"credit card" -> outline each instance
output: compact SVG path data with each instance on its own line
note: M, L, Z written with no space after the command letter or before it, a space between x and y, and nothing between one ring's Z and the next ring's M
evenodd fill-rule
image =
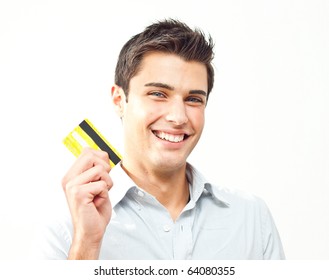
M77 157L81 154L83 148L88 147L95 149L103 150L108 153L110 159L110 163L111 167L115 166L116 164L120 162L122 157L120 154L105 138L95 127L88 119L84 119L81 123L70 132L63 140L64 145Z

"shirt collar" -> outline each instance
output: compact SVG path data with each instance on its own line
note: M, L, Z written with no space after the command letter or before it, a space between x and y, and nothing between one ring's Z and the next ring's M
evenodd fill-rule
M110 174L113 183L113 187L112 187L109 192L109 196L111 203L113 209L124 197L130 189L135 188L137 187L135 183L133 181L122 168L121 163L119 163L111 169Z
M213 186L210 182L206 180L204 176L194 167L191 164L187 163L187 169L186 174L189 182L190 188L190 198L194 203L200 198L202 194L207 193L226 206L230 206L230 200L225 190L217 186ZM130 189L134 188L138 188L134 182L127 174L123 169L120 163L111 169L110 174L113 183L113 187L109 190L109 195L112 207L114 208L124 197Z
M212 184L207 180L205 178L202 173L198 171L195 167L188 163L187 166L187 178L189 182L190 186L190 195L191 200L195 202L199 199L202 194L210 194L214 199L228 207L230 205L230 201L229 197L224 189L219 187L220 186L215 186Z

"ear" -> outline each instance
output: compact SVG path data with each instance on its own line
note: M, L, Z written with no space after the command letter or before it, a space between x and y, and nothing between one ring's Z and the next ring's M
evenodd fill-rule
M117 85L113 85L111 89L111 95L113 104L116 112L121 119L123 117L126 104L126 97L124 92L122 88Z

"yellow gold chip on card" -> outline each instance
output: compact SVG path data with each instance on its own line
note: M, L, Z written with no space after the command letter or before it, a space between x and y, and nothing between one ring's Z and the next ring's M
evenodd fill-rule
M72 131L68 134L68 136L64 138L63 143L77 158L81 153L84 147L90 147L94 149L99 149L104 151L108 153L110 160L110 164L112 168L115 165L120 162L122 156L120 154L101 134L93 125L88 119L85 119Z

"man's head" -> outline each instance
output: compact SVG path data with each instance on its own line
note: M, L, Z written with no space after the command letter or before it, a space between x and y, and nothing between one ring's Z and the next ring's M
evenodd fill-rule
M115 84L112 88L112 100L118 113L122 120L124 132L124 141L125 151L123 157L123 163L125 167L131 170L141 169L162 172L170 172L184 169L186 165L186 160L196 145L203 131L205 115L205 109L208 97L213 85L214 74L211 62L213 55L211 38L208 42L200 31L193 31L183 23L171 20L157 23L149 27L143 32L135 36L126 43L120 54L116 72Z
M200 30L193 30L183 23L176 20L164 20L148 26L144 31L132 37L123 47L119 56L115 72L115 83L122 88L125 93L128 101L129 87L130 80L139 72L143 57L148 53L153 52L160 52L177 55L187 61L194 61L199 62L205 65L207 70L207 79L208 83L207 96L207 100L213 87L214 81L214 70L211 63L214 55L213 52L213 41L209 35L208 41Z

